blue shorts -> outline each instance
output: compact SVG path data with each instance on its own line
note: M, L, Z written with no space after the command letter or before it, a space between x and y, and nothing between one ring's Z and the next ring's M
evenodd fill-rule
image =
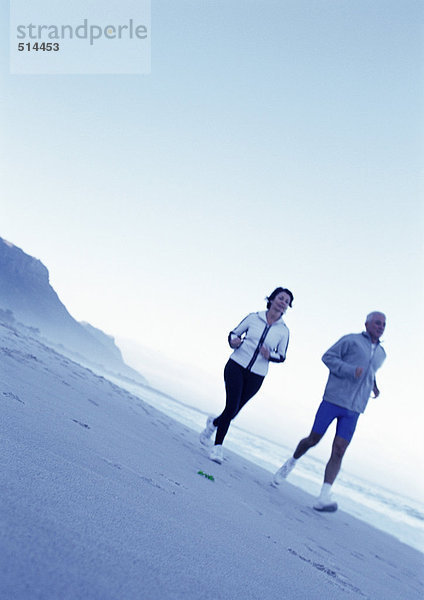
M332 421L337 417L337 422L336 435L350 442L353 436L359 416L359 413L350 410L327 401L323 400L320 405L316 414L314 423L312 429L312 431L321 435L324 435Z

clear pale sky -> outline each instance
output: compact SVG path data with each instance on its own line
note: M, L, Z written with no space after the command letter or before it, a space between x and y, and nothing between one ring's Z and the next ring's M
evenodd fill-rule
M387 326L383 341L389 358L378 375L381 396L369 405L346 457L346 469L417 496L422 485L422 405L423 207L419 176L423 161L423 3L419 1L298 0L152 1L152 58L150 75L10 75L8 61L8 3L1 0L1 83L2 179L0 235L39 259L49 268L51 282L71 314L121 339L128 339L163 355L162 374L180 369L181 380L196 382L197 396L185 396L183 383L174 390L177 397L212 413L223 409L222 369L229 354L226 335L247 313L265 308L264 297L280 284L290 288L296 298L285 319L292 333L286 364L272 366L263 389L240 418L239 424L290 446L309 431L328 373L321 361L321 354L344 333L362 331L366 313L376 309L387 314ZM332 434L319 452L327 456Z

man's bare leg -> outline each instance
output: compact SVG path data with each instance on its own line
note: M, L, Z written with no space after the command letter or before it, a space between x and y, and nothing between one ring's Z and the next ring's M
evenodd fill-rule
M302 456L312 447L318 444L318 442L323 438L322 434L315 433L312 430L308 437L305 438L300 441L292 457L297 460Z
M334 482L340 470L341 465L343 457L349 444L349 442L343 438L336 435L333 441L332 450L330 458L326 466L324 478L324 482L332 485Z
M331 488L339 472L343 457L349 444L347 440L336 435L333 442L331 455L325 470L324 481L319 498L314 505L314 509L323 512L333 512L337 510L337 502L335 502L331 494Z
M300 441L292 457L287 460L274 475L271 483L276 487L281 483L284 478L285 480L294 467L298 458L302 456L312 447L318 443L322 437L322 435L317 433L311 432L308 437L305 438Z

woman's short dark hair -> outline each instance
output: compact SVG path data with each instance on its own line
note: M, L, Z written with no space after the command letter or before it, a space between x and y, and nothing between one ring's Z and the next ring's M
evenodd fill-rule
M290 301L289 306L292 307L292 302L293 304L294 297L292 293L289 289L281 287L277 287L270 295L266 297L267 301L267 309L271 308L271 303L275 298L280 293L284 292L290 296Z

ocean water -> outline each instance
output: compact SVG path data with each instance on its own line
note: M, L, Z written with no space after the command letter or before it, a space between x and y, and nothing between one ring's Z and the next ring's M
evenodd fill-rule
M350 474L342 469L334 486L336 495L342 510L371 525L395 537L402 542L424 553L424 506L417 501ZM225 441L226 447L270 472L270 477L292 453L293 448L288 448L242 429L233 422ZM157 409L194 430L199 432L204 428L207 415L201 411L153 388L137 386L115 380L115 382ZM315 496L320 492L325 465L324 462L308 454L303 457L289 477L290 483Z

